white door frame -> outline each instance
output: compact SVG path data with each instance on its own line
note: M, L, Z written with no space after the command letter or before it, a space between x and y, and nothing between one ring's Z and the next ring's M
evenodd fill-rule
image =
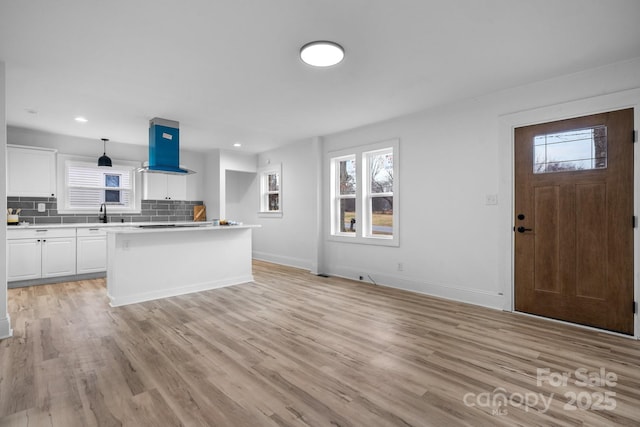
M502 202L499 207L500 223L504 232L500 235L499 256L499 275L500 287L504 295L503 311L514 311L514 237L513 228L515 224L513 216L514 208L514 128L595 114L627 108L634 108L634 129L640 128L640 88L615 93L572 101L565 103L511 113L500 116L499 171L499 198ZM638 277L640 264L640 228L634 228L634 300L638 302L640 295L640 278ZM634 215L640 215L640 149L635 148L634 153ZM637 312L634 321L636 338L640 338L640 320Z

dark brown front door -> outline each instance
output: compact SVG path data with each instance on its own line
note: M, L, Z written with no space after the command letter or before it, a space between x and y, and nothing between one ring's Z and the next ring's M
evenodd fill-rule
M633 108L618 111L523 127L515 130L515 310L633 335Z

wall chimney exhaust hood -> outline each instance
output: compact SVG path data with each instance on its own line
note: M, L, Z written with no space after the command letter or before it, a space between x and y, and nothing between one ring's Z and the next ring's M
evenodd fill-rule
M149 159L139 171L147 173L159 173L183 175L196 173L194 171L181 167L179 160L180 153L179 146L179 122L160 118L152 118L149 123Z

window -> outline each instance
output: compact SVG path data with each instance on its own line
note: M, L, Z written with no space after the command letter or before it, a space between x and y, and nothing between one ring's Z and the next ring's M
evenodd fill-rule
M337 214L339 218L337 230L340 233L347 233L354 234L356 230L356 191L357 187L356 168L356 163L355 156L351 155L343 158L339 158L335 159L337 166L337 171L336 206L338 210Z
M367 181L368 187L365 193L366 217L364 222L368 236L393 236L393 185L394 181L393 166L393 148L389 148L365 153L364 163L366 167L365 174Z
M104 199L105 203L113 203L120 204L122 199L121 195L123 190L105 190L105 195ZM114 187L119 188L121 175L105 174L105 187Z
M282 193L281 170L281 165L279 165L264 169L260 173L260 213L263 214L279 216L282 214Z
M124 212L139 213L139 195L136 191L136 170L139 164L132 162L117 164L110 168L98 167L95 163L68 156L61 156L60 162L62 178L59 182L63 183L64 187L58 191L58 210L62 213L81 213L97 211L102 203L109 205L111 212Z
M334 153L330 153L331 223L331 238L337 240L361 243L398 246L398 198L397 194L398 182L398 164L397 157L399 142L394 140Z
M535 174L570 171L600 169L607 168L607 126L595 126L595 127L535 136L534 141L534 161L533 170Z

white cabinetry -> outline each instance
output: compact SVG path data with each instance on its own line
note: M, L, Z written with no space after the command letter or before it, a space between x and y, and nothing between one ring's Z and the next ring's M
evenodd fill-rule
M7 281L35 279L41 278L41 241L34 238L26 239L7 239Z
M7 145L7 196L46 197L54 197L56 193L56 174L55 170L56 160L55 161L56 150L30 147Z
M77 274L82 274L100 272L106 271L107 265L107 253L106 230L98 228L77 228Z
M187 200L187 177L182 175L167 174L159 173L143 173L143 199L148 200L161 200L165 199L176 200Z
M76 232L75 228L67 229L44 229L37 229L7 230L7 280L12 281L64 276L76 274Z

